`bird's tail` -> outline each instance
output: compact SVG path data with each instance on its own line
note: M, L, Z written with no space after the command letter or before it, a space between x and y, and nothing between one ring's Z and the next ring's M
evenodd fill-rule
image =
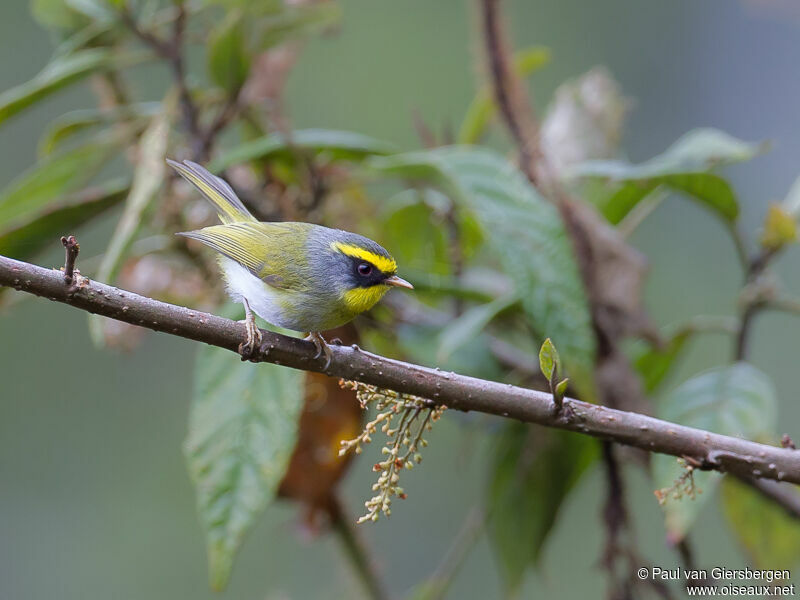
M198 164L187 160L181 163L167 159L167 163L172 167L186 180L201 192L212 204L216 210L222 223L227 224L239 222L256 221L252 214L246 208L227 182L211 173L206 169Z

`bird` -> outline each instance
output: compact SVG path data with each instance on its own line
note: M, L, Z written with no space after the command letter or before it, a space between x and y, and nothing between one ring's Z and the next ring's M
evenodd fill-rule
M221 223L192 231L180 232L176 235L196 240L216 251L228 294L234 301L242 303L245 311L246 338L239 349L243 359L251 358L263 340L255 319L255 315L276 326L306 334L305 339L314 343L317 351L315 359L325 356L324 371L331 365L332 353L321 332L346 323L373 307L392 287L413 289L413 285L397 275L397 263L387 250L373 240L354 233L305 222L260 222L250 213L228 183L198 164L188 160L179 162L167 158L167 163L202 194L215 208Z

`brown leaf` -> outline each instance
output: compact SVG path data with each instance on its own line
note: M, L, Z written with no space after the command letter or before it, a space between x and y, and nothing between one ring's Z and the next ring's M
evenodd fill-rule
M345 390L340 387L338 379L328 377L322 374L309 372L306 376L305 404L301 415L297 443L286 473L279 487L279 496L299 501L307 505L309 512L308 518L312 525L317 511L327 508L336 486L346 470L350 461L350 457L339 457L340 441L355 438L362 429L362 411L352 390ZM355 343L358 338L355 328L350 324L324 334L329 341L336 338L347 344Z

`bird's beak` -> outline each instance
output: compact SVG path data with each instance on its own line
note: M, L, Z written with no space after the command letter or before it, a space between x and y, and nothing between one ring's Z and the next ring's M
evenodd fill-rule
M394 275L383 281L386 285L398 287L403 287L409 289L414 289L413 285L407 281L401 278L396 275Z

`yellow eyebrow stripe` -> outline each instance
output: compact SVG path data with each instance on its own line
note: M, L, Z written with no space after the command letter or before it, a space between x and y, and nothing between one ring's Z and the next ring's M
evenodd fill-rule
M393 274L397 269L396 262L392 259L369 251L361 247L340 242L331 242L331 248L348 256L370 262L374 265L381 271L388 274Z

